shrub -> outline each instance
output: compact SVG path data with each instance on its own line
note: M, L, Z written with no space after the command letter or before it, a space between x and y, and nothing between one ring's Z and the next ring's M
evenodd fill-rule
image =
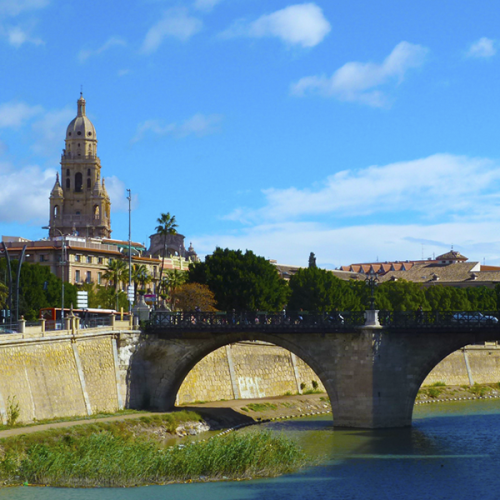
M312 383L311 381L313 389L316 390L318 389L318 382L317 382L314 380L312 380Z

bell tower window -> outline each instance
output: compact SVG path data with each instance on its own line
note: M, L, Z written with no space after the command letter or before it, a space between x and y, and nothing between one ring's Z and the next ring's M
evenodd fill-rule
M90 189L91 187L91 180L89 177L87 180L87 188Z
M95 205L94 208L94 219L96 220L100 219L100 210L98 205Z
M75 174L75 192L82 192L82 187L83 183L82 174L79 172Z
M69 189L70 189L70 180L69 176L66 180L66 188Z
M59 206L57 205L55 205L53 211L53 218L56 219L58 218L59 212Z

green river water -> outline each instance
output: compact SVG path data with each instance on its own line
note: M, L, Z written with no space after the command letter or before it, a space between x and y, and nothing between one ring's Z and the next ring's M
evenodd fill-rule
M258 432L264 428L283 433L299 442L308 453L321 459L320 464L295 474L278 478L252 481L185 484L122 489L66 489L21 487L0 489L0 500L155 500L159 499L248 500L281 500L308 499L359 500L382 499L449 500L500 499L500 400L483 400L471 402L458 402L416 406L413 428L371 431L353 430L334 430L331 418L327 416L290 420L253 427L245 432Z

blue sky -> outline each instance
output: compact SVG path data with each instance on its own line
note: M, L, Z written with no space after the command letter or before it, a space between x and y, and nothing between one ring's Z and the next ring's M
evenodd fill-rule
M500 143L498 139L500 39L499 2L459 0L312 2L296 3L279 0L141 0L126 2L65 2L54 0L0 0L0 52L2 73L0 99L0 233L36 239L46 235L40 227L48 222L48 197L57 173L67 125L74 117L81 84L87 103L87 114L96 128L103 175L112 198L113 238L128 238L127 188L133 189L133 239L147 244L162 211L176 215L180 231L202 256L212 252L216 246L247 249L282 263L306 265L309 253L315 251L319 265L334 267L355 262L417 259L445 252L452 245L472 260L500 265Z

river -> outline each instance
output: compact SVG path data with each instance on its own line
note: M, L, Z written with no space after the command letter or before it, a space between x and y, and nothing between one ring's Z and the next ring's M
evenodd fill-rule
M500 498L500 400L483 400L471 402L458 402L416 406L413 428L371 431L357 430L334 430L329 416L291 420L254 427L246 432L255 432L265 428L284 433L299 441L306 451L316 457L323 457L321 464L296 474L268 480L170 485L123 489L64 489L21 487L0 489L0 500L186 500L267 500L323 499L336 500L427 500L469 500L479 498L486 500Z

